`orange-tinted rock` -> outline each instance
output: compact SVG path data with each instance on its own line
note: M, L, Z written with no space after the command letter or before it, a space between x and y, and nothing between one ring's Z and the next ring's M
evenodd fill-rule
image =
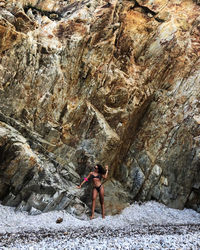
M91 165L99 162L110 165L109 180L106 184L108 191L106 198L108 213L113 211L111 185L117 186L114 201L117 212L135 199L142 200L155 199L173 207L183 208L186 203L189 207L187 200L195 185L198 190L200 181L198 178L199 146L197 139L199 135L199 55L200 51L199 30L199 14L200 6L194 1L163 0L147 1L122 1L114 0L109 3L102 1L12 1L5 1L0 13L2 17L0 21L0 51L1 55L0 68L0 101L1 111L7 118L2 120L14 127L30 140L30 146L33 152L41 148L53 157L65 174L71 171L83 178L90 170ZM39 195L34 193L29 202L39 208ZM59 203L65 196L56 192L54 198ZM41 210L53 209L49 203L41 205ZM9 176L18 169L16 160L16 169L7 169ZM36 132L41 138L35 140L31 132ZM117 201L122 187L123 201ZM87 203L86 195L89 191L85 190L82 199ZM30 158L28 164L34 164L34 159ZM39 168L44 169L42 159ZM77 202L74 206L82 206Z

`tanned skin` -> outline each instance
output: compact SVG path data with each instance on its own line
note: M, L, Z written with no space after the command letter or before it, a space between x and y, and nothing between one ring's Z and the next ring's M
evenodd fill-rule
M98 192L96 188L94 187L99 187L101 185L101 187L99 193L99 197L101 206L102 214L102 218L105 218L105 214L104 199L104 188L102 184L101 184L101 180L98 178L92 178L93 184L92 201L92 212L90 218L91 219L95 218L94 217L94 213L95 209L96 199L98 195ZM95 176L101 175L102 178L105 179L108 177L108 167L107 165L105 166L106 172L105 174L100 174L98 171L98 165L94 166L94 171L90 172L86 179L90 180L89 179L92 175ZM76 187L80 189L85 182L87 182L86 180L82 180L84 181L78 186Z

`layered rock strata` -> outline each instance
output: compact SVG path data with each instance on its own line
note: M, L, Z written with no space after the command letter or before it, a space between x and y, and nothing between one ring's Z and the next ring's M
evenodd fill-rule
M185 0L121 1L58 1L44 0L40 1L26 0L21 1L9 0L0 2L0 122L0 198L3 204L17 206L29 211L33 210L48 211L52 209L66 209L78 215L85 213L90 202L90 184L80 192L75 186L91 170L91 166L97 162L110 165L109 177L105 184L106 192L105 200L107 213L116 213L133 201L155 199L171 207L180 208L187 206L200 211L200 179L199 175L200 153L199 137L200 133L199 103L200 99L199 62L200 45L199 36L200 25L198 1Z

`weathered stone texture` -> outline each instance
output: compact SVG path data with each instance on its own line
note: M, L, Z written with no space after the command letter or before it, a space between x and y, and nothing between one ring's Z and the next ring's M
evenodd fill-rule
M199 193L200 185L199 173L200 155L199 138L200 134L199 97L200 90L199 71L200 38L199 33L200 25L198 1L161 0L147 1L125 1L113 0L109 2L87 0L83 1L21 0L0 1L0 130L0 199L6 204L31 211L35 209L46 211L53 209L66 209L79 215L85 212L90 202L88 197L90 186L85 187L82 192L76 190L75 186L95 162L110 165L109 178L105 185L107 192L105 197L107 213L116 213L133 201L155 199L172 207L181 208L188 206L200 211Z

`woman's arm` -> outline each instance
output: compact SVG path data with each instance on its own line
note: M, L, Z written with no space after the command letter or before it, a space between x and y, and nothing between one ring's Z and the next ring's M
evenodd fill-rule
M105 166L106 172L104 175L101 176L105 179L108 177L108 165Z
M84 183L88 181L91 175L91 171L88 176L85 178L84 179L80 185L76 187L80 189Z

